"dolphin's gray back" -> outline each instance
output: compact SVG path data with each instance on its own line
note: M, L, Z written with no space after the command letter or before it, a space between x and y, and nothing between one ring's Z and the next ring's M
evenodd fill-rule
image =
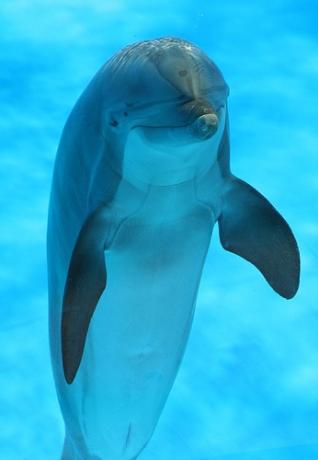
M89 197L89 192L93 176L94 169L98 163L103 143L101 136L101 121L99 101L100 85L96 76L78 101L72 111L64 127L56 157L52 182L49 210L47 247L48 259L49 292L51 320L55 325L49 328L53 335L51 339L51 347L53 363L60 362L60 341L56 334L59 329L58 321L61 313L62 298L68 266L75 243L84 220L90 212ZM108 181L109 192L118 185L114 182ZM59 367L55 366L55 370Z

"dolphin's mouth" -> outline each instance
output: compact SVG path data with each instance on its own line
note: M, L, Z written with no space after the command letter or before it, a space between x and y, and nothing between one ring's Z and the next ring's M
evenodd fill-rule
M154 146L155 144L159 146L183 146L198 142L203 142L213 137L218 131L223 114L224 104L224 100L219 94L219 88L214 88L195 97L184 94L162 100L152 100L142 104L126 103L127 108L126 119L128 122L130 131L137 131L144 141L148 142Z
M153 126L136 126L133 130L137 129L137 130L144 140L151 143L151 144L177 146L183 146L188 145L194 142L200 142L208 140L216 134L219 124L219 119L217 114L208 114L202 115L193 121L183 125Z
M169 106L169 110L176 114L170 119L164 116L164 108L162 111L162 115L158 117L158 116L154 114L147 123L140 120L140 122L131 128L141 128L146 131L153 130L165 130L169 129L178 132L179 130L186 129L191 136L199 140L206 140L213 136L217 131L219 124L219 117L221 110L225 106L221 105L216 109L204 99L192 99L177 105L173 107ZM166 119L167 123L162 123L162 119Z

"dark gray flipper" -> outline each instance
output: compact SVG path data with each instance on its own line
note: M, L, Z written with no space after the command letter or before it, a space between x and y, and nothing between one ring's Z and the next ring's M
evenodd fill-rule
M64 292L61 331L63 366L66 381L70 384L74 379L81 362L87 333L90 321L94 312L99 299L105 289L107 276L104 258L104 245L100 238L102 223L98 210L86 220L80 232L74 248L70 263Z
M261 272L272 288L279 294L288 299L293 297L297 291L299 285L300 267L300 260L298 246L290 228L285 220L265 198L252 187L243 181L233 177L225 194L222 212L219 221L219 230L221 243L224 248L244 258L256 266Z

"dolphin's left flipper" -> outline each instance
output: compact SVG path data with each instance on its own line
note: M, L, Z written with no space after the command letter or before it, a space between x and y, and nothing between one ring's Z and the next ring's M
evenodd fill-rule
M298 246L290 228L284 219L269 202L264 196L242 180L232 177L224 197L223 207L219 220L219 230L221 243L224 248L246 259L257 267L274 290L285 298L292 298L297 291L299 283L300 267L300 260Z
M65 378L68 383L72 383L74 379L80 364L83 352L89 324L94 312L99 299L106 286L106 270L104 256L104 246L97 234L102 233L103 223L102 210L96 210L85 222L80 232L74 248L69 267L64 293L61 332L63 365Z

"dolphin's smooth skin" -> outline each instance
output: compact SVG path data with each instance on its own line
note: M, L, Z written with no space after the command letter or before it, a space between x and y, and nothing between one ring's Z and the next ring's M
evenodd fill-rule
M66 427L66 434L62 459L67 460L134 460L150 439L177 373L190 331L200 279L214 224L218 222L221 243L223 247L249 261L258 268L272 288L285 298L292 298L298 289L300 264L297 243L286 221L266 199L252 187L232 174L229 163L229 125L227 105L228 87L216 65L194 44L175 38L160 38L126 47L106 63L98 72L80 98L68 118L57 153L50 202L48 229L48 255L51 355L58 396Z

